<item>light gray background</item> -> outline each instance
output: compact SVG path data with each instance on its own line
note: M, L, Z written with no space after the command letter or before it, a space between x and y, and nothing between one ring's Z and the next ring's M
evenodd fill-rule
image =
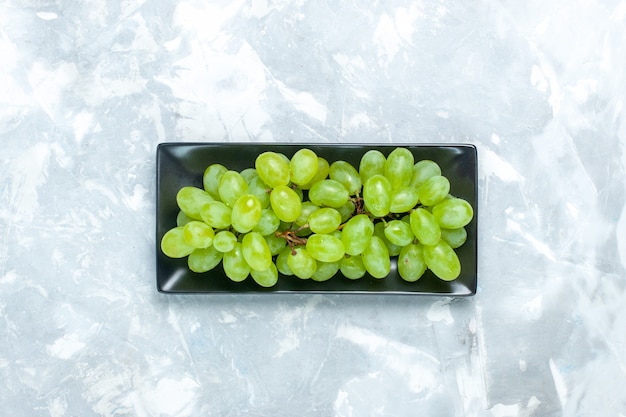
M0 2L0 405L7 416L482 416L626 416L626 203L626 1L394 1L187 0L65 1L4 0ZM167 296L155 292L155 153L158 142L266 141L316 143L473 143L479 151L479 291L473 298L312 295L308 296Z

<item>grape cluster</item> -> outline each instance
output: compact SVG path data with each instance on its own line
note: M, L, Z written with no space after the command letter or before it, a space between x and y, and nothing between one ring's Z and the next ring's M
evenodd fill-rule
M461 271L460 261L454 250L465 243L467 236L465 227L473 219L473 208L467 201L450 195L450 182L442 173L439 165L431 160L415 161L410 149L397 147L386 156L378 150L367 151L361 158L358 168L345 161L329 162L308 148L300 149L290 158L280 153L268 151L257 156L254 166L240 172L228 169L219 163L208 165L203 176L203 187L185 186L175 195L179 210L175 227L166 232L161 241L161 250L170 258L187 258L188 267L197 274L209 271L221 263L226 276L237 283L250 277L262 287L271 287L277 283L279 274L318 281L328 280L339 272L348 279L359 279L367 273L375 278L385 278L391 271L391 257L397 257L397 269L401 278L410 282L417 281L428 268L440 279L450 281L457 278Z

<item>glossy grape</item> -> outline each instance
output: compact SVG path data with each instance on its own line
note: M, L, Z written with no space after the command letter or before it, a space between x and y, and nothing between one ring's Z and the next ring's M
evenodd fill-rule
M467 201L459 198L451 198L441 201L432 208L432 213L435 218L441 227L449 229L455 229L463 227L470 223L473 217L473 209Z
M383 241L378 236L372 236L368 245L361 255L364 265L368 273L375 278L381 279L387 276L390 272L390 255Z
M287 264L289 268L298 278L305 279L310 279L317 269L317 262L308 252L304 246L296 246L288 257Z
M439 225L433 215L424 208L419 208L410 213L410 225L414 234L419 241L421 243L425 245L434 245L440 240L441 234Z
M309 228L310 228L312 232L322 234L330 233L338 228L341 223L341 214L335 209L326 207L318 209L311 213L308 219Z
M321 282L326 281L333 277L337 273L339 269L340 263L339 261L331 262L325 262L317 261L317 269L311 277L313 281Z
M324 262L335 262L340 260L344 256L345 252L344 244L339 238L326 234L313 234L307 239L306 248L307 252L316 260Z
M232 251L237 243L237 237L230 231L226 230L222 230L215 234L213 241L213 246L219 251L224 253Z
M306 184L312 180L317 172L318 168L318 157L312 150L304 148L297 151L292 157L289 165L291 182L300 186Z
M312 185L322 180L326 179L329 173L329 164L327 160L323 158L318 156L317 161L317 168L316 173L312 179L306 184L301 185L300 188L304 190L309 190Z
M215 199L219 199L219 194L218 190L220 182L222 176L228 169L224 166L220 164L216 163L208 166L205 170L203 176L203 186L205 191L211 195Z
M260 154L255 161L255 168L259 176L270 188L274 188L280 185L287 185L290 181L290 175L289 160L284 155L270 151Z
M349 194L350 195L354 195L360 192L362 185L361 177L356 169L350 163L343 161L335 161L330 165L329 174L330 179L334 180L342 184Z
M242 176L236 171L228 170L221 177L218 191L220 200L228 206L232 208L238 198L247 193L248 185Z
M461 247L465 243L467 239L467 230L463 227L453 229L449 229L441 228L441 239L450 245L454 249Z
M208 272L217 266L222 260L224 254L211 246L207 248L195 249L188 257L188 266L191 271L198 273Z
M228 278L236 282L240 282L244 280L249 276L251 269L243 256L242 246L240 242L236 242L231 251L224 253L222 261L224 271Z
M362 258L359 254L355 256L347 256L343 258L340 262L340 271L346 278L351 279L358 279L363 277L366 273L366 269L363 263Z
M243 256L245 260L251 268L259 271L263 271L269 268L269 266L272 262L272 257L270 249L266 241L263 236L256 232L252 232L245 234L241 243Z
M411 244L415 238L414 234L410 225L405 222L401 220L391 220L385 225L384 230L385 237L392 243L401 247Z
M256 283L263 287L267 287L266 288L274 286L278 281L278 272L276 267L273 263L265 270L260 271L251 269L250 274Z
M297 193L289 187L284 185L279 185L272 190L270 196L270 204L272 209L281 221L288 222L293 222L300 217L302 210L302 203Z
M201 217L204 222L216 229L224 229L230 227L231 223L231 219L232 209L222 202L220 201L211 201L203 206L201 213Z
M390 211L392 186L388 179L382 175L374 175L365 182L363 189L363 199L365 207L374 217L385 217Z
M201 210L204 205L214 200L205 190L191 186L185 186L180 189L176 196L177 206L189 217L197 220L201 220Z
M258 223L254 226L253 230L259 233L264 236L271 234L278 230L281 222L277 215L270 209L263 209Z
M344 224L341 235L341 239L344 244L345 253L352 255L360 255L368 245L371 238L374 232L374 225L369 217L364 214L360 214L353 217Z
M349 200L349 194L345 187L340 183L331 179L326 179L316 183L310 188L308 196L310 201L319 206L325 206L335 208L343 206Z
M392 189L396 190L401 188L408 187L412 178L414 162L414 156L408 149L400 147L395 149L387 156L384 167L384 176L388 179L391 184Z
M432 206L443 200L448 194L450 190L450 184L448 179L444 176L438 175L439 176L434 176L425 181L419 188L419 198L421 203L426 206Z
M368 150L362 157L360 161L359 168L359 174L361 178L362 183L365 184L367 180L371 177L375 175L384 175L384 170L386 159L383 153L377 150Z
M412 173L411 186L415 188L419 188L425 181L434 176L441 175L442 172L440 166L432 160L422 160L415 163L413 167Z
M456 279L460 274L461 268L458 256L450 246L442 240L440 240L434 245L424 245L423 255L427 266L436 276L443 280L448 281Z
M393 190L391 194L390 209L390 213L404 213L409 211L416 206L419 200L419 194L416 188L409 187L406 187Z
M232 208L231 221L233 228L240 233L246 233L256 227L260 220L262 215L262 211L261 204L257 197L251 194L244 194L237 199Z
M201 221L192 221L183 226L183 234L186 242L195 248L206 248L212 245L215 234L213 229L205 223Z
M411 244L402 248L397 260L397 266L400 277L406 281L410 282L414 282L421 278L426 270L427 266L423 254L423 245L419 244Z
M196 248L188 243L184 237L184 226L177 226L167 231L162 238L161 245L162 252L167 256L171 258L182 258L187 256L195 250Z

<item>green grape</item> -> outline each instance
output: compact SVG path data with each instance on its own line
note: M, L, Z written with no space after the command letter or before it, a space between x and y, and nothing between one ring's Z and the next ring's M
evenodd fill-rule
M342 240L328 234L313 234L307 239L306 248L307 252L314 258L319 261L326 262L335 262L340 260L345 254L345 249Z
M466 201L459 198L447 198L435 205L432 209L432 213L435 218L441 227L451 229L456 229L465 226L470 223L473 217L473 207Z
M309 191L308 197L310 201L319 206L325 206L334 208L338 208L344 205L349 199L349 194L345 187L340 183L331 179L326 179L313 184Z
M341 239L344 245L345 252L350 255L358 255L362 253L369 244L369 242L374 232L374 225L369 217L364 214L358 214L346 222L341 233Z
M270 207L270 194L269 192L270 188L263 181L260 177L256 176L248 182L248 193L256 196L259 200L263 209Z
M211 195L215 199L219 199L219 194L218 190L220 181L223 174L227 171L226 167L220 164L215 163L208 166L205 170L203 176L203 186L205 191Z
M416 206L419 200L419 194L417 189L409 187L404 187L392 191L390 204L390 213L403 213L407 212Z
M463 227L459 227L461 228L449 229L441 228L441 239L447 243L451 248L455 249L461 246L466 242L467 236L467 230Z
M419 188L419 197L422 204L426 206L432 206L443 200L448 194L450 190L450 184L448 179L444 176L438 175L439 176L434 176L425 181Z
M194 219L188 216L181 210L180 210L177 215L176 222L177 226L183 226L191 221L195 220Z
M228 206L232 208L238 198L247 193L248 189L248 185L242 176L236 171L229 170L223 174L220 180L220 184L218 190L220 200Z
M439 225L433 215L424 208L416 208L410 215L410 225L416 238L425 245L433 245L440 240L441 234Z
M271 189L281 185L286 186L290 181L289 160L284 155L269 151L261 154L255 159L255 167L258 175Z
M460 274L461 268L459 259L456 253L448 244L441 240L439 240L435 245L425 245L423 251L424 259L429 269L438 277L443 280L448 281L456 279Z
M382 240L377 236L372 236L368 245L361 255L365 267L368 273L375 278L380 279L386 277L390 272L390 256L386 246Z
M423 275L427 268L423 255L423 245L419 244L411 244L402 248L397 260L397 266L400 277L406 281L411 282L415 282Z
M316 173L312 179L306 184L300 186L301 189L305 190L309 190L313 184L318 182L327 178L329 173L329 164L327 160L323 158L318 156L317 161L317 168Z
M385 176L381 175L375 175L367 179L363 188L363 199L365 207L374 217L383 217L389 214L391 201L391 193L392 189L391 184Z
M262 214L261 202L258 200L256 196L249 194L244 194L237 199L232 208L231 221L233 228L240 233L246 233L253 229L260 221Z
M386 158L380 151L376 150L368 150L362 157L360 161L359 168L359 174L361 178L362 183L365 184L367 180L371 177L375 175L384 175L384 170Z
M295 191L289 187L284 185L279 185L272 190L270 196L270 204L272 209L281 221L288 222L293 222L300 217L302 210L302 203L299 197Z
M283 237L273 234L263 235L270 249L271 256L277 256L281 250L287 245L287 241Z
M342 219L340 213L335 209L326 207L318 209L309 215L308 221L309 227L312 232L322 234L331 233L339 227Z
M287 264L289 268L298 278L305 279L310 279L317 269L317 262L308 252L304 246L296 246L288 257Z
M189 256L187 260L189 269L194 272L199 273L203 273L211 270L217 266L221 261L223 257L223 253L211 246L207 248L199 248L194 250Z
M318 157L312 150L304 148L297 151L292 157L289 165L290 171L290 178L292 183L301 186L306 184L312 180L317 172L318 168Z
M282 274L287 276L291 276L295 274L289 269L288 260L292 253L292 248L286 245L279 253L276 258L276 262L277 270Z
M243 257L242 244L238 242L236 242L232 250L228 252L224 253L222 261L224 271L227 277L233 281L240 282L246 279L250 273L251 269Z
M364 264L360 255L354 256L347 256L343 258L340 262L340 270L343 276L349 279L355 280L361 278L365 275L366 271Z
M412 178L414 162L413 154L406 148L399 147L401 148L396 148L387 156L384 168L384 176L388 179L391 184L392 189L398 189L408 187Z
M237 243L237 237L230 231L226 230L222 230L215 234L213 241L213 247L221 252L225 253L232 251Z
M250 183L253 179L258 177L258 173L257 173L255 168L246 168L240 172L240 174L244 179L249 186L251 184Z
M391 220L385 225L384 230L385 237L393 244L402 247L411 244L415 238L414 234L409 224L400 220Z
M205 204L214 200L207 192L199 188L191 186L185 186L180 189L176 195L176 199L178 206L187 216L197 220L201 220L201 212L202 208Z
M201 221L192 221L183 226L183 235L187 243L195 248L206 248L212 245L213 239L215 235L214 230L207 224Z
M253 269L251 269L250 273L255 282L263 287L271 287L275 285L278 281L278 272L276 266L272 263L268 269L262 271L258 271Z
M385 224L382 222L376 222L374 229L374 235L380 238L386 246L390 256L396 256L401 252L402 247L394 244L389 241L385 235L384 230L385 232Z
M269 266L272 262L272 257L270 249L267 242L263 236L256 232L252 232L245 234L242 240L242 249L243 257L251 268L258 271L263 271L269 268Z
M272 234L277 231L280 225L280 220L276 214L271 209L267 208L262 210L260 218L257 224L253 229L255 231L265 236L266 235Z
M182 258L192 253L195 248L188 243L184 237L184 226L177 226L167 231L164 235L161 241L161 249L165 255L171 258Z
M421 160L414 164L412 172L411 186L415 188L419 188L425 181L434 176L438 176L442 173L441 169L438 164L431 160Z
M317 269L311 277L313 281L321 282L329 280L331 278L338 272L340 263L339 261L331 262L325 262L317 261Z
M202 208L201 215L202 220L210 226L216 229L224 229L231 226L231 217L232 209L222 202L216 200L208 203Z
M337 161L330 164L329 175L330 179L334 180L342 184L346 190L348 190L349 195L355 195L361 190L362 186L361 178L357 170L349 163L345 161Z
M340 207L336 208L336 210L340 213L341 217L341 222L343 223L348 221L352 216L356 208L354 203L350 200Z
M303 226L308 223L309 217L312 213L319 209L319 206L314 204L309 201L302 202L302 207L300 216L296 219L294 223L298 226Z

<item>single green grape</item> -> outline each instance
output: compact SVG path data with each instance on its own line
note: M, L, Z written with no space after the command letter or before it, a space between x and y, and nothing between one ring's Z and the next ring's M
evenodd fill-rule
M361 178L362 183L365 184L367 180L371 177L375 175L384 175L384 170L386 159L383 153L377 150L369 150L362 156L360 161L359 168L359 174Z
M432 213L435 218L441 227L449 229L455 229L463 227L470 223L473 217L473 208L467 201L459 198L449 198L437 203L432 209Z
M224 166L217 163L215 163L208 166L205 170L203 176L203 186L205 191L210 194L213 199L219 199L219 194L218 190L221 177L228 169Z
M208 272L217 266L222 261L223 253L210 246L211 247L195 249L188 257L188 266L191 271L198 273Z
M459 227L461 228L449 229L441 228L441 239L450 245L454 249L462 246L466 242L467 238L467 230L463 227Z
M233 228L240 233L247 233L257 226L262 216L262 211L261 204L257 197L251 194L244 194L237 199L232 208L231 221Z
M416 208L410 215L410 225L416 238L424 245L433 245L440 240L441 234L439 225L433 215L424 208Z
M314 184L327 178L329 173L329 164L327 160L323 158L318 156L317 161L317 168L316 173L312 179L307 183L300 186L301 189L305 190L309 190L313 184Z
M326 208L320 208L311 213L308 219L308 224L311 231L320 234L324 234L331 233L339 227L341 223L341 214L335 208L324 207Z
M302 208L302 203L300 198L293 189L285 185L279 185L272 190L270 196L270 204L272 209L281 221L288 222L293 222L301 216Z
M455 279L460 275L461 269L460 260L455 252L447 243L440 239L435 245L424 245L423 254L426 264L431 271L439 278L446 281L451 281Z
M391 265L390 260L390 256L386 246L382 240L377 236L372 236L369 244L361 255L365 267L368 273L375 278L381 279L387 276L390 272Z
M213 247L221 252L225 253L232 251L237 243L237 238L231 231L225 230L221 230L215 234L213 241Z
M331 262L327 262L317 261L317 269L311 277L313 281L321 282L329 280L331 278L338 272L340 263L339 261Z
M250 183L254 178L258 178L258 173L257 173L255 168L246 168L240 172L240 174L244 179L249 186L251 184Z
M448 194L450 190L450 185L449 181L446 177L439 175L430 178L423 183L419 188L419 197L422 204L426 206L432 206L443 200Z
M161 243L161 251L167 256L171 258L182 258L192 253L195 248L187 242L184 236L184 226L177 226L167 231L162 238Z
M183 226L183 235L187 243L195 248L206 248L212 245L215 234L213 228L204 222L200 221L192 221Z
M384 176L388 179L391 184L392 190L408 187L412 178L414 162L414 155L406 148L400 147L395 149L387 156L384 167Z
M371 238L374 232L374 225L369 217L364 214L358 214L346 222L343 227L341 234L341 239L344 244L345 252L350 255L358 255L362 253L368 245Z
M243 257L251 268L258 271L263 271L269 268L269 266L272 262L272 257L270 249L267 242L263 236L256 232L252 232L245 234L242 240L242 249Z
M398 256L397 263L398 272L401 278L409 282L414 282L421 278L427 268L423 254L423 245L419 244L409 244L411 245L404 246Z
M231 221L232 209L222 202L216 200L207 203L202 207L201 214L201 219L210 226L216 229L224 229L231 226Z
M261 211L261 215L257 225L252 229L264 236L267 235L272 234L277 231L280 225L280 220L276 214L270 208L266 208Z
M317 269L317 262L308 252L304 246L296 246L288 257L287 264L290 270L300 279L310 279Z
M414 234L409 224L401 220L392 220L387 222L384 228L384 233L387 239L392 243L401 247L411 244L415 238Z
M366 269L363 263L362 258L359 254L355 256L347 256L343 258L340 262L340 270L343 276L349 279L355 280L363 277L366 273Z
M274 152L269 151L261 154L255 159L255 168L259 176L271 189L281 185L285 186L289 184L290 178L289 160L284 155Z
M361 177L355 167L354 167L349 163L345 161L335 161L330 165L329 174L330 179L334 180L342 184L346 190L348 190L349 195L355 195L360 192L362 185Z
M291 182L299 186L305 185L313 179L318 169L318 158L315 152L306 148L304 148L297 151L292 157L289 165Z
M261 271L251 269L250 273L255 282L261 286L266 288L271 287L277 284L278 280L278 272L276 267L272 262L269 267L265 270Z
M289 257L292 255L292 248L286 245L279 253L276 258L275 264L276 262L277 270L282 274L288 276L292 276L294 274L289 267L288 262Z
M404 213L409 211L416 206L419 200L419 194L417 189L410 187L404 187L392 191L390 205L390 213Z
M415 163L413 167L412 173L411 186L415 188L419 188L425 181L434 176L441 175L442 172L440 166L432 160L422 160Z
M391 201L391 196L392 186L388 179L382 175L375 175L367 179L363 188L363 201L366 209L375 217L383 217L389 214Z
M340 260L345 254L345 249L342 240L331 235L327 234L313 234L307 239L306 248L307 252L316 260L324 262L335 262Z
M177 193L176 198L178 206L187 216L200 221L202 207L209 202L215 200L205 190L191 186L182 187Z
M222 261L224 272L228 278L235 282L240 282L244 280L249 276L251 269L250 267L243 257L242 244L238 242L236 242L232 250L228 252L224 253Z
M248 189L248 185L242 176L236 171L228 170L221 177L218 189L220 200L228 206L232 208L238 198L247 193Z
M325 206L334 208L338 208L344 205L349 199L349 194L345 187L340 183L331 179L326 179L313 184L309 191L308 197L310 201L319 206Z

